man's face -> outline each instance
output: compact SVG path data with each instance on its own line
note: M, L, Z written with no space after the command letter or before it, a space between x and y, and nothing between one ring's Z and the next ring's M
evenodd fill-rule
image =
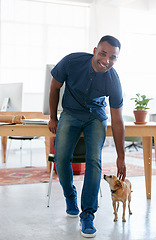
M94 55L92 61L92 66L95 72L103 72L103 73L107 71L113 66L116 61L119 54L119 48L117 47L115 47L109 44L109 43L105 41L101 43L100 43L96 49L95 47L93 53Z

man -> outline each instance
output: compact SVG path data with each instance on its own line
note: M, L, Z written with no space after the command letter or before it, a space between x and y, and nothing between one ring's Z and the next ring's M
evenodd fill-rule
M56 65L52 71L52 80L49 99L50 103L50 113L49 130L56 134L55 143L55 155L56 169L63 189L67 207L66 211L69 217L78 217L79 211L77 204L77 195L75 186L73 184L73 174L71 165L71 161L74 149L82 132L83 132L86 148L86 167L84 181L81 198L81 207L82 211L80 215L81 231L82 236L87 237L95 237L96 230L93 224L94 214L97 210L98 204L98 195L101 177L101 151L105 140L107 124L107 116L105 110L106 105L105 96L109 97L112 130L117 152L117 174L120 179L124 180L126 175L126 170L124 158L124 127L122 117L122 107L123 103L122 92L120 82L116 71L112 68L118 57L120 49L120 42L115 38L111 36L103 36L99 42L97 47L94 48L93 54L83 53L76 53L70 54L65 57ZM63 110L58 123L57 114L57 109L59 98L59 91L65 81L65 90L62 103Z

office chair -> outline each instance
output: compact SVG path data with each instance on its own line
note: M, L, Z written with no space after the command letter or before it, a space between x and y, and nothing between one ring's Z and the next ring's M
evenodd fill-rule
M126 149L130 149L129 150L133 147L137 150L135 151L138 151L138 148L142 148L141 144L142 142L142 137L136 136L132 137L125 137L125 142L130 142L132 143L128 145L124 148ZM133 116L124 115L123 118L124 122L134 122L135 120Z
M29 137L23 136L10 136L7 138L11 140L9 146L8 152L7 155L7 160L8 158L11 146L11 144L12 140L16 140L21 141L20 150L20 160L22 164L22 141L30 141L30 166L32 166L32 152L31 141L35 139L37 139L40 137L28 136Z
M85 157L86 151L84 139L85 138L81 137L80 138L75 148L73 155L73 159L72 163L85 163ZM47 193L48 198L48 202L47 207L49 207L51 194L52 184L53 175L54 165L54 154L49 154L48 159L49 162L51 162L51 170L49 183L48 190L48 195ZM102 193L101 188L100 186L100 195L102 198Z

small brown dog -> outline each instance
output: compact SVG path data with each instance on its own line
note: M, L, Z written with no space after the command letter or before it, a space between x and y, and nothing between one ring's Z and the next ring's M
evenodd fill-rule
M109 176L105 175L104 174L104 179L108 182L110 187L112 200L114 211L115 216L114 221L117 221L117 213L119 206L119 202L120 200L123 204L123 212L122 221L124 222L126 221L125 217L126 201L128 198L128 204L129 214L133 214L132 213L130 209L131 195L131 184L129 180L127 178L125 181L119 180L116 176L112 175ZM116 205L116 201L117 203L117 208Z

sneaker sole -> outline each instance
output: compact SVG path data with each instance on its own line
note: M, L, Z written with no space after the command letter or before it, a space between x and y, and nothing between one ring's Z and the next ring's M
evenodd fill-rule
M96 232L93 234L86 234L81 231L81 235L86 238L92 238L96 236Z
M67 213L67 216L73 218L75 218L79 216L79 214L75 215L72 215Z

